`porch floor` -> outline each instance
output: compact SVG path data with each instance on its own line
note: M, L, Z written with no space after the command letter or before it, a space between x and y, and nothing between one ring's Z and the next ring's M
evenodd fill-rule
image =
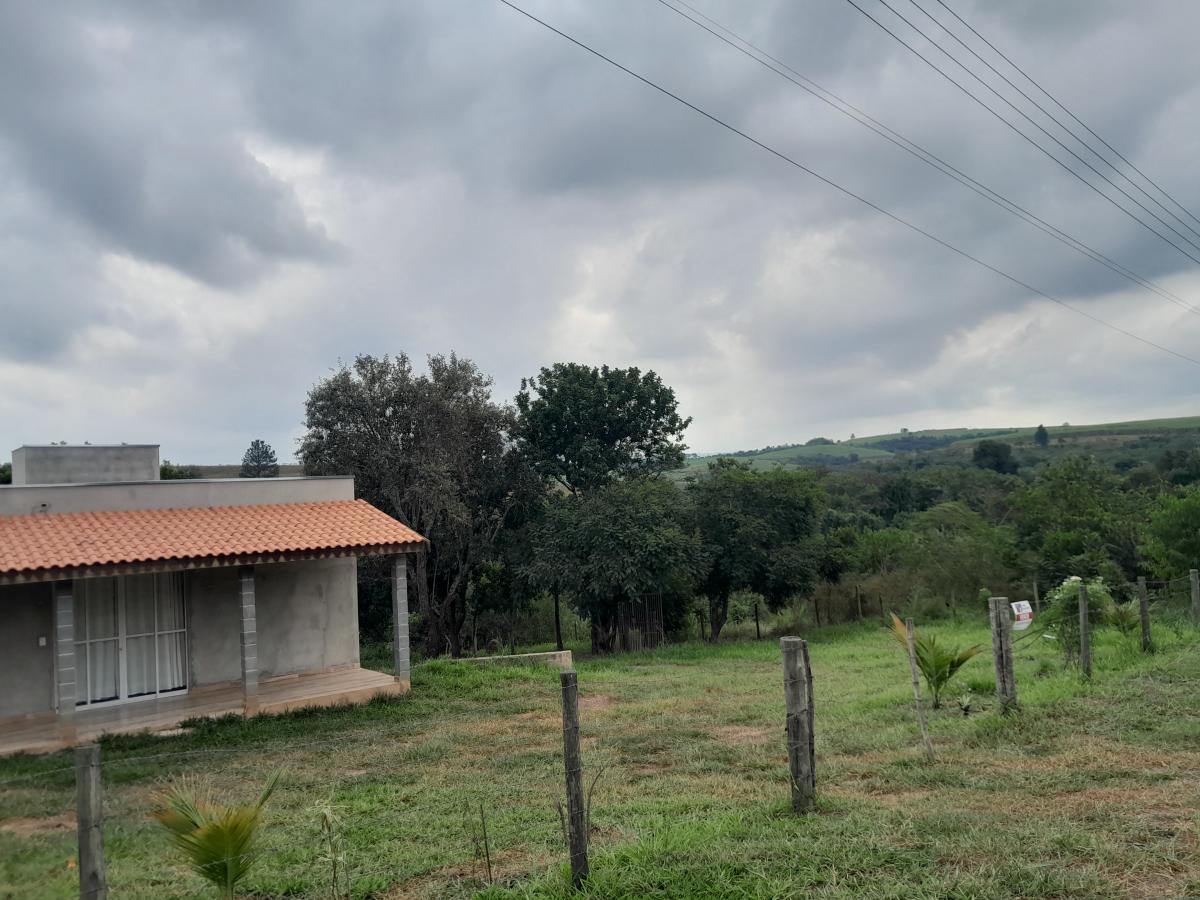
M198 687L184 695L137 701L91 709L79 708L75 716L77 742L84 743L105 734L169 730L188 718L240 714L242 710L241 684ZM391 675L360 668L284 676L260 681L258 688L259 713L277 713L300 708L364 702L378 695L396 695L408 692L408 682L399 682ZM47 752L66 747L59 737L55 715L0 722L0 756L20 752Z

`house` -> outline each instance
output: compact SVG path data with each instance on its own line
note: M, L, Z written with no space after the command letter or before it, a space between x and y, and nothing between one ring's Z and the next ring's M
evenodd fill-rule
M267 712L362 700L409 690L407 555L424 551L424 538L354 495L350 477L313 477L160 481L157 445L24 446L13 452L13 485L0 487L0 753L61 748L103 733L166 728L193 716ZM360 668L356 559L371 554L391 557L394 676Z

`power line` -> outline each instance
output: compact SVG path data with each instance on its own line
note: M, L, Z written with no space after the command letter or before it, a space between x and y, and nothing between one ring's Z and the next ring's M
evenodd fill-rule
M930 13L916 0L908 0L909 3L972 55L1085 149L1142 195L1194 235L1200 237L1195 228L1183 220L1159 200L1148 193L1145 189L1130 178L1106 157L1093 148L1091 144L1053 114L985 59L958 35Z
M1130 281L1199 316L1200 310L1179 297L1070 235L973 178L930 151L914 142L760 48L683 0L674 0L676 6L666 0L656 0L662 5L828 105L938 171L957 181L984 198L1069 247ZM704 23L700 19L728 34L746 47L740 46ZM694 19L685 9L699 17Z
M1029 284L956 246L913 223L891 212L823 175L655 82L620 63L589 45L552 25L509 0L497 0L502 4L596 57L723 128L744 139L770 154L896 222L1026 290L1118 333L1189 363L1200 366L1200 360L1158 344L1074 306Z
M996 46L972 26L942 0L935 0L980 40L991 49L1039 91L1061 109L1119 159L1127 165L1200 226L1200 220L1124 155L1090 127Z
M987 104L969 89L957 81L944 70L865 10L854 0L846 0L857 10L983 108L1074 177L1189 259L1200 265L1200 259L1158 231L1154 227L1105 193ZM995 93L993 89L951 56L908 20L886 4L885 0L879 0L899 18L932 43L941 52ZM1100 177L1188 243L1200 250L1200 246L1194 244L1105 177L1097 172ZM1087 165L1093 171L1097 171L1035 122L1033 124ZM1012 104L1001 95L996 94L1007 103ZM1030 118L1014 106L1026 119Z

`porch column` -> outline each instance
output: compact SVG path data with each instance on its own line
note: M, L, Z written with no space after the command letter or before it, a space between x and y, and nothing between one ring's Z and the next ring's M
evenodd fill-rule
M66 745L73 745L77 739L75 717L77 697L73 581L61 581L53 584L54 647L57 696L57 718L58 736Z
M407 555L396 555L392 558L391 577L391 587L393 622L393 657L395 681L410 685L410 654L407 587Z
M241 629L240 635L243 705L244 716L254 716L259 712L255 585L255 571L253 565L239 568Z

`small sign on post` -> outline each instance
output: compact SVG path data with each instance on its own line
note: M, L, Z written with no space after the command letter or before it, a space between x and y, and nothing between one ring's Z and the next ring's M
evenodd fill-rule
M1010 604L1014 618L1011 626L1013 631L1023 631L1030 627L1034 617L1034 613L1031 604L1027 601L1017 601Z

